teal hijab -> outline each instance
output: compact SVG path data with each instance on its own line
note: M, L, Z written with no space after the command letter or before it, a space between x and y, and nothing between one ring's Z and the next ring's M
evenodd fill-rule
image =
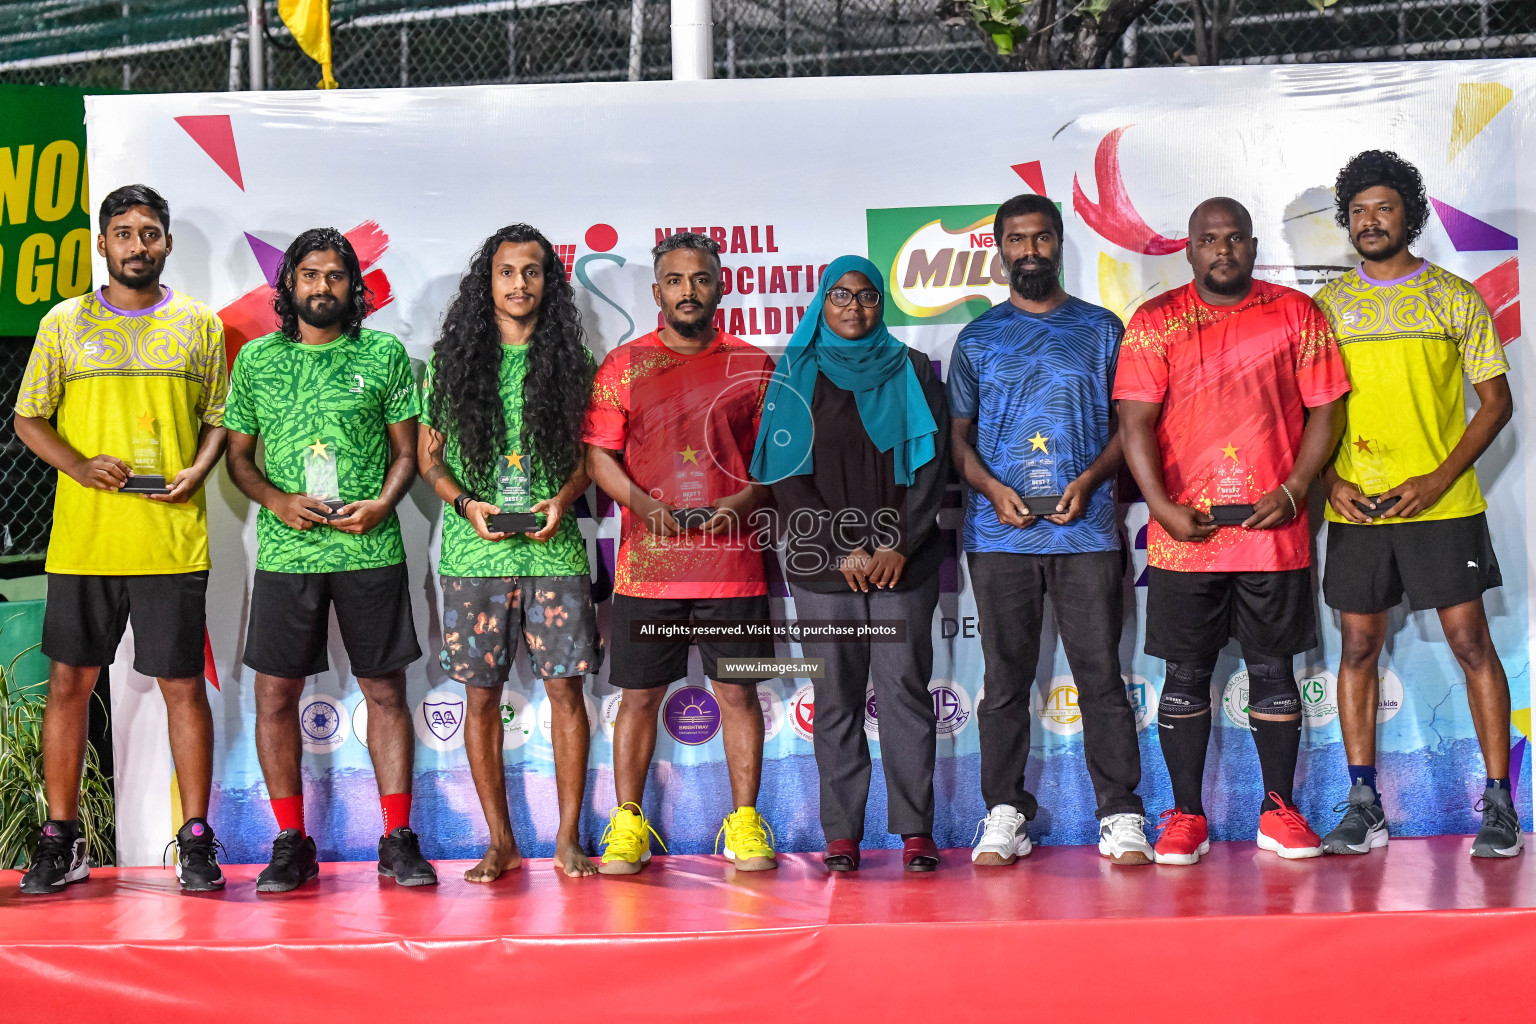
M894 451L894 482L910 487L917 470L935 457L937 426L911 364L907 346L890 334L882 319L868 335L851 341L840 336L826 323L823 313L826 294L844 274L855 271L864 274L881 294L883 305L887 295L883 276L873 263L859 256L845 255L831 262L823 273L815 298L797 328L768 385L751 467L753 478L766 484L813 472L813 426L811 406L818 371L839 387L854 393L862 424L879 452Z

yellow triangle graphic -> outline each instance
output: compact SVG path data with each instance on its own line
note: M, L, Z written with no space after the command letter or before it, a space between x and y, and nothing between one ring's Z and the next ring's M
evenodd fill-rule
M1135 311L1136 302L1139 294L1134 266L1114 259L1101 251L1098 262L1098 272L1101 304L1117 314L1126 323Z
M1447 161L1451 161L1469 144L1512 99L1512 90L1506 86L1498 83L1458 83Z
M1524 737L1531 738L1532 713L1530 708L1514 710L1511 716L1512 723Z

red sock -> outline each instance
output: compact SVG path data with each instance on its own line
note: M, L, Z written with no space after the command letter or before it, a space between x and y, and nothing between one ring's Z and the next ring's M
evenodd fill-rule
M302 836L305 832L305 827L303 803L303 794L287 797L273 798L269 800L280 831L296 828Z
M410 792L382 795L380 799L384 823L384 834L387 835L395 829L409 826L410 811L412 797Z

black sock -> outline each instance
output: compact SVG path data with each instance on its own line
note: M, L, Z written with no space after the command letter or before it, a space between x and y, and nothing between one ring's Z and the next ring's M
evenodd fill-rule
M1275 793L1288 805L1293 804L1293 783L1298 757L1302 723L1299 719L1284 721L1263 720L1250 716L1249 723L1259 758L1265 793L1261 811L1275 810L1278 806L1269 794Z
M1159 713L1159 738L1171 781L1175 807L1182 812L1204 816L1202 797L1202 783L1211 728L1211 713L1207 710L1192 716L1175 717Z

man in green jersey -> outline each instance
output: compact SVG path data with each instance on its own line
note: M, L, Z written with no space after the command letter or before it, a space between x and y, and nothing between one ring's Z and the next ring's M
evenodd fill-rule
M548 240L530 225L514 223L483 242L445 316L424 390L418 454L423 476L445 503L439 565L443 597L443 669L467 689L466 752L490 833L484 858L464 875L471 882L489 882L522 863L508 812L504 778L502 696L521 633L532 670L543 683L550 707L560 821L555 850L556 866L572 877L597 873L578 843L590 737L583 676L597 672L604 657L591 596L588 554L572 507L590 483L584 466L581 430L596 363L584 344L580 315L562 264ZM487 516L532 514L534 522L504 524Z
M370 301L356 254L344 236L332 228L301 233L285 252L274 301L282 329L244 345L234 365L227 413L230 475L245 494L259 504L257 561L244 663L256 671L257 750L279 830L270 864L258 878L257 891L285 892L318 875L315 841L304 831L299 704L305 677L327 670L326 644L330 607L334 606L351 668L368 703L368 742L383 810L384 832L379 844L379 872L405 885L435 884L437 878L409 827L413 734L403 669L422 655L415 638L399 524L394 509L415 477L417 394L407 355L397 337L361 327ZM264 467L258 468L255 457L258 435L264 442Z

